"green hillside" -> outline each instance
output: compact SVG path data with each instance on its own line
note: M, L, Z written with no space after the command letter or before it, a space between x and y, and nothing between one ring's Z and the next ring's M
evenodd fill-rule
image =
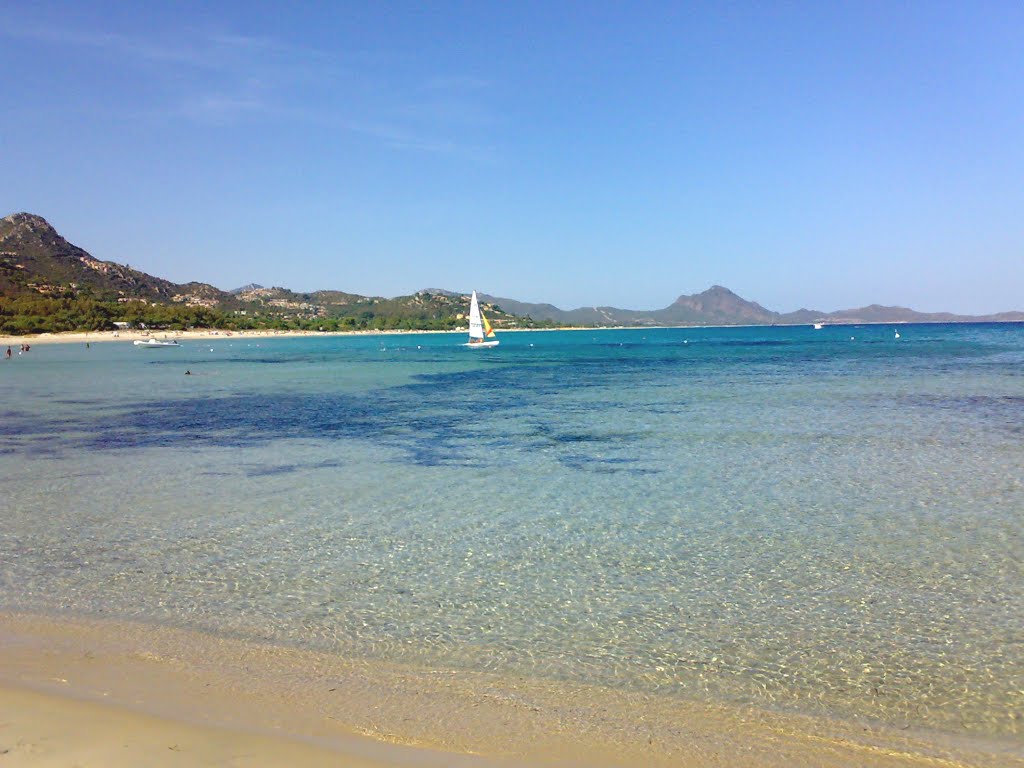
M465 326L470 297L443 291L424 291L396 298L367 297L340 291L295 292L285 288L264 288L253 285L229 293L203 283L177 284L116 263L99 260L61 237L45 219L25 212L0 219L0 333L11 334L110 329L116 321L171 329L216 327L231 329L378 330L448 330ZM511 314L486 302L483 306L495 328L550 326Z

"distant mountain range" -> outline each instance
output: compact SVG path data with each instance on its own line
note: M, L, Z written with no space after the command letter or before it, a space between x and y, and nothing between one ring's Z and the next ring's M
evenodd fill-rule
M392 298L372 297L331 290L299 293L281 287L267 288L254 283L228 292L203 282L176 283L112 262L102 261L68 242L42 217L24 212L0 218L0 297L29 295L88 296L111 301L179 304L208 307L236 313L255 312L307 318L347 316L377 312L409 317L438 317L465 312L466 294L443 289L426 289L409 296ZM981 316L965 316L948 313L921 313L904 307L875 305L833 312L803 309L788 313L777 313L717 285L701 293L681 296L666 308L647 311L627 310L604 306L564 310L550 304L530 303L503 297L481 295L496 326L532 325L539 322L570 326L605 326L769 325L774 324L916 322L1024 322L1024 312L1010 312Z
M603 306L562 310L550 304L534 304L486 295L485 300L517 315L526 315L539 320L546 319L560 325L613 326L755 325L828 323L835 324L927 322L1024 322L1024 312L1006 312L982 316L967 316L950 313L922 313L904 307L873 304L866 307L829 312L819 310L801 309L788 313L780 313L769 310L757 303L744 299L723 286L716 285L698 294L680 296L668 307L650 311L626 310Z

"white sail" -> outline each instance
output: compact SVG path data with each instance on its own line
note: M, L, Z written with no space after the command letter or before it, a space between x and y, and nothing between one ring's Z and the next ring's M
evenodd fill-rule
M482 319L476 292L473 291L471 299L469 318L469 339L482 341L484 337L484 331Z
M469 319L469 340L466 346L478 349L495 347L500 343L494 338L495 334L493 329L481 310L476 292L472 291Z

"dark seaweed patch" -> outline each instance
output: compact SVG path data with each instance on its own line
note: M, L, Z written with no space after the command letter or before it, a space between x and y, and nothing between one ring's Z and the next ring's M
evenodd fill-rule
M547 402L551 396L564 394L565 374L551 369L557 366L507 367L480 371L423 375L404 386L357 394L247 393L217 398L191 398L148 401L142 407L94 408L73 423L26 416L2 427L8 434L30 434L55 447L37 446L38 454L77 449L113 451L166 447L242 447L264 442L295 439L368 440L401 450L404 461L426 466L486 467L478 447L482 445L530 451L539 439L548 447L628 443L636 439L637 435L600 433L583 430L552 430L546 426L544 413L565 403ZM481 432L480 423L505 413L519 421L526 412L538 418L536 431L517 434ZM576 366L574 384L602 385L603 367ZM269 476L315 467L286 465L245 467L249 477ZM585 411L610 407L606 400L580 407ZM325 462L320 467L337 467L338 462Z
M948 413L950 417L969 417L974 421L980 420L1015 434L1024 433L1024 396L990 396L986 395L964 396L908 395L897 399L898 406L905 408L919 408Z
M625 473L633 475L656 474L658 470L639 467L635 459L601 457L575 453L558 456L558 462L569 469L588 471L605 474L620 473Z
M299 465L291 464L288 465L266 465L247 468L245 471L246 476L251 478L288 474L296 472Z

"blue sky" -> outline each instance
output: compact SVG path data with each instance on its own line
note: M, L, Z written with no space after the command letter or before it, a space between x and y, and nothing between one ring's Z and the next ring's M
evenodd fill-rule
M45 216L63 235L98 256L179 281L196 279L229 289L251 281L303 290L325 288L392 297L428 287L470 290L570 307L599 304L652 310L718 282L774 310L840 309L874 302L969 313L1024 309L1024 4L1017 2L668 3L436 2L236 3L0 3L0 215L25 210Z

